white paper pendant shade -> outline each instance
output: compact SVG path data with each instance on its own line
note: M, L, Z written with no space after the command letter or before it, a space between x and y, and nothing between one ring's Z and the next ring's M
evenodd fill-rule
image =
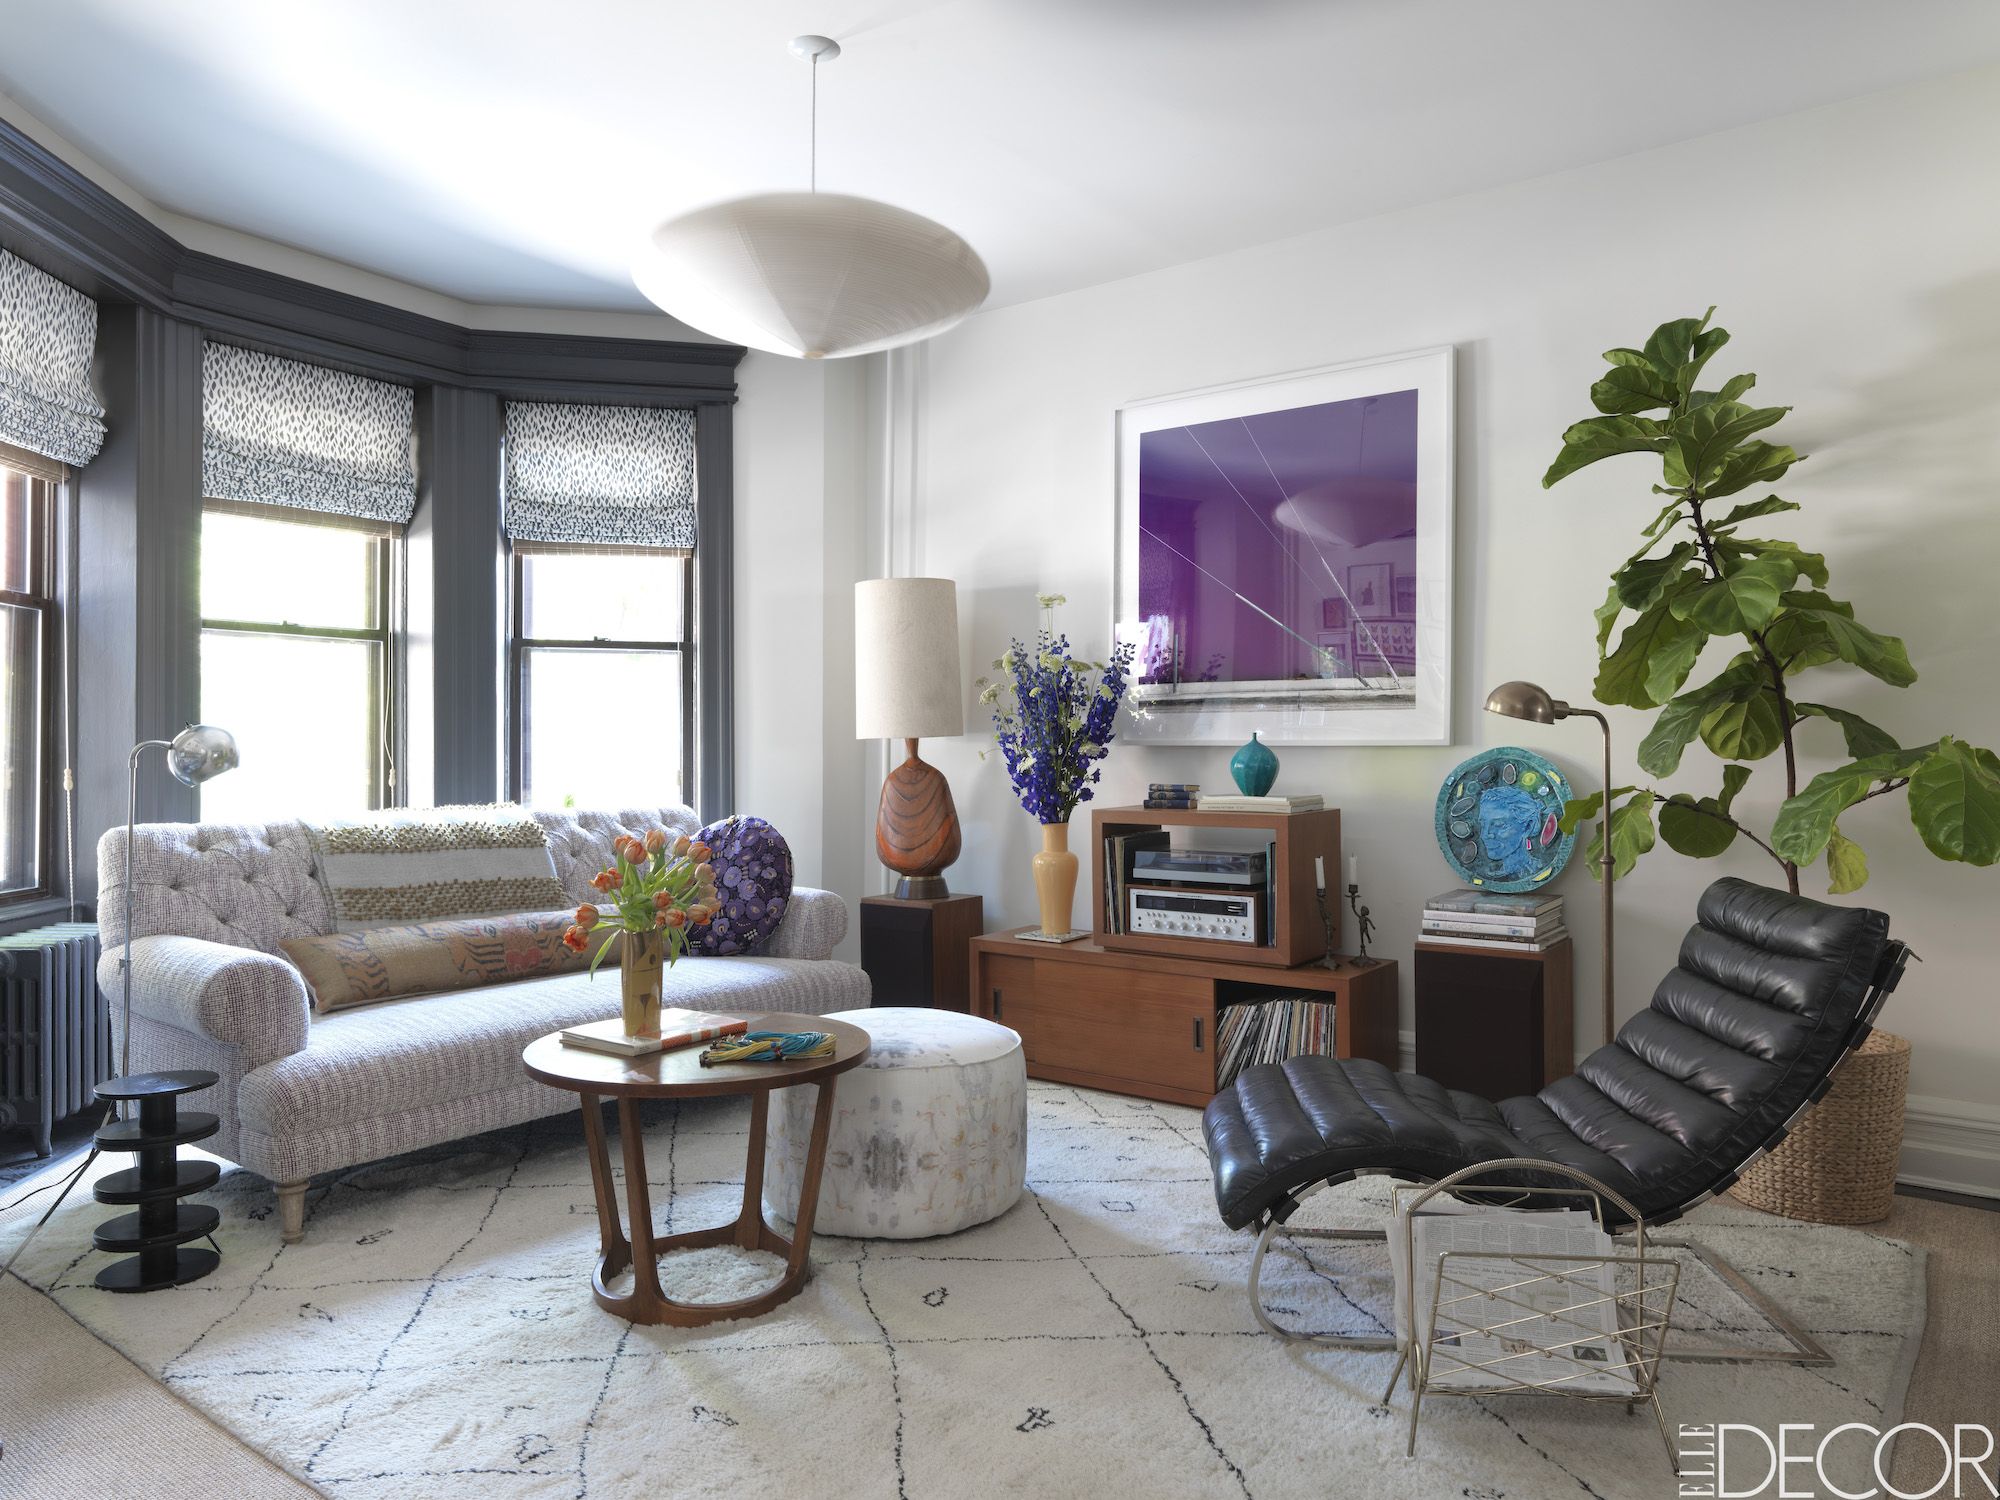
M926 339L956 324L979 306L990 290L989 274L976 252L952 231L918 214L859 196L822 192L766 194L720 203L668 221L651 233L632 274L640 290L663 310L709 335L762 350L806 358L834 358L868 353Z

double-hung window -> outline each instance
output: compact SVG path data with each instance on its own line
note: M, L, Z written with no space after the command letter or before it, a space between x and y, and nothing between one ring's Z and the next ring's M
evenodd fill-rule
M695 413L686 409L508 402L504 422L504 527L511 556L510 790L526 805L642 808L695 802L700 789L696 762Z
M694 727L693 558L688 549L636 546L586 546L522 542L513 546L513 677L516 795L529 806L639 806L690 801Z
M201 544L201 717L234 733L243 757L239 771L203 784L201 814L208 821L253 821L282 816L350 814L387 804L393 787L391 584L395 538L388 527L257 506L211 502L204 511Z
M62 466L0 443L0 745L4 745L4 767L0 767L0 901L30 900L51 890L52 767L55 763L59 633L56 530Z

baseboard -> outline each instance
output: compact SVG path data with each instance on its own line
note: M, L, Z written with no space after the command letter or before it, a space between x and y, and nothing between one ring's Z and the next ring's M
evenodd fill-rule
M1911 1095L1907 1103L1904 1139L1897 1181L1915 1186L1982 1197L2000 1198L2000 1108L1933 1096ZM1413 1029L1398 1031L1400 1065L1404 1071L1415 1071L1416 1041Z
M1911 1095L1907 1101L1905 1131L1897 1181L1917 1186L1983 1197L2000 1197L2000 1108L1933 1096Z

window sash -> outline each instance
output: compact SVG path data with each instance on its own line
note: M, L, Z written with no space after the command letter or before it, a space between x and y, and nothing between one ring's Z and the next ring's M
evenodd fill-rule
M37 681L33 701L37 722L28 739L36 759L33 781L0 789L0 815L18 826L32 861L33 877L19 885L4 885L5 873L0 871L0 906L42 899L54 892L54 832L58 741L61 623L56 564L56 516L60 486L67 471L63 465L8 445L0 445L0 466L7 489L22 488L27 502L24 507L7 506L7 516L21 515L26 533L17 539L27 559L27 590L0 589L0 604L35 614L38 628Z
M699 768L696 759L699 656L694 627L696 606L694 552L687 548L534 542L518 542L511 546L508 698L509 738L509 795L518 801L528 793L532 709L529 686L529 652L538 651L658 652L678 655L681 663L680 686L681 759L684 797L689 806L697 805ZM525 556L536 554L563 553L617 557L648 555L678 559L682 568L680 638L655 640L569 639L529 636L523 632L528 608Z
M386 807L393 799L397 783L395 744L394 691L396 632L392 610L393 548L403 529L390 523L287 507L207 499L203 511L248 516L265 521L315 525L365 532L376 540L368 550L365 585L370 597L372 627L337 627L202 616L201 636L216 634L368 643L376 647L370 654L368 716L374 727L375 753L369 765L369 799L374 808Z

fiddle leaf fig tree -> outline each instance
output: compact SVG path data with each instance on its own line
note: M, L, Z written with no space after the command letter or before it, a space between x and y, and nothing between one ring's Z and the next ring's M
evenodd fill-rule
M1756 376L1737 374L1711 390L1698 387L1705 368L1730 337L1707 316L1665 322L1641 347L1607 350L1608 371L1590 388L1596 415L1570 426L1543 481L1545 488L1602 459L1640 453L1658 461L1660 507L1641 533L1641 546L1615 571L1596 617L1600 666L1593 689L1599 702L1659 711L1637 750L1638 765L1657 779L1673 777L1696 737L1724 762L1720 788L1704 794L1633 785L1570 802L1563 820L1565 832L1594 817L1609 794L1614 879L1660 842L1690 858L1713 858L1746 838L1779 865L1795 894L1801 869L1824 857L1830 892L1851 892L1868 879L1865 854L1841 822L1863 803L1902 792L1919 837L1940 858L1984 866L2000 861L2000 758L1947 734L1913 747L1847 708L1821 702L1806 673L1844 663L1899 689L1917 680L1902 641L1861 624L1852 605L1830 595L1827 560L1793 542L1754 534L1750 525L1801 507L1775 494L1744 495L1778 482L1804 456L1768 436L1790 408L1746 404ZM1781 754L1785 799L1769 829L1759 833L1733 811L1755 764ZM1847 762L1800 785L1800 749L1818 747L1810 735L1844 747ZM1687 686L1705 647L1719 637L1741 647L1711 679Z

